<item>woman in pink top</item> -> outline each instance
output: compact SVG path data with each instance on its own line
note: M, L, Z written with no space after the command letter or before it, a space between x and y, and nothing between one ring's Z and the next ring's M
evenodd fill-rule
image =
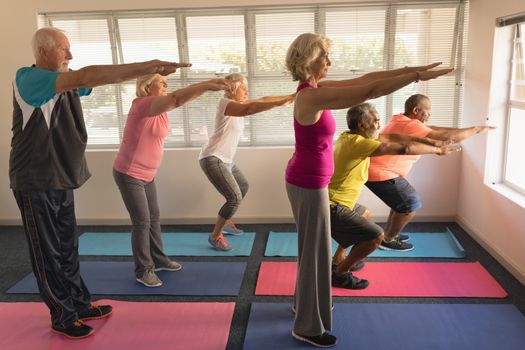
M154 178L162 160L164 140L170 130L167 112L172 110L194 99L208 91L229 90L233 82L222 79L215 79L196 84L168 93L166 78L158 74L152 74L137 78L136 93L137 97L133 102L127 118L121 145L114 161L113 170L114 177L132 221L132 248L135 265L136 280L148 287L160 287L163 283L154 272L159 270L177 271L182 268L180 264L169 259L163 252L161 234L160 217Z
M388 94L415 81L432 79L444 74L449 73L451 69L427 71L440 63L419 67L409 67L388 71L370 73L355 79L336 81L320 81L327 76L330 64L329 53L331 41L322 35L306 33L296 38L289 48L286 57L286 65L294 80L299 82L294 111L295 151L286 168L286 187L298 233L298 262L294 306L296 313L292 337L319 347L330 347L335 345L337 341L336 337L328 333L332 329L331 274L331 250L329 200L327 187L334 169L332 148L335 129L335 121L329 109L342 109L351 107L367 100Z

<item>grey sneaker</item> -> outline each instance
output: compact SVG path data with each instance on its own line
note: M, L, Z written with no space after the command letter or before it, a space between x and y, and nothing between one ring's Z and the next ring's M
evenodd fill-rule
M155 267L154 271L178 271L182 269L182 265L177 262L170 260L167 263L161 266Z
M152 269L147 269L144 273L141 278L136 278L137 282L141 283L147 287L158 287L162 286L162 282L155 273Z

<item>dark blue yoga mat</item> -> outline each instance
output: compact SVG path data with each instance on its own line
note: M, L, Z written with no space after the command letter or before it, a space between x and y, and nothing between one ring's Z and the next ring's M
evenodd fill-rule
M514 305L506 304L344 304L336 303L333 313L334 335L338 337L338 343L334 349L368 350L390 350L394 349L413 350L441 349L446 350L524 350L525 338L525 318ZM253 303L251 311L243 350L292 349L313 349L305 343L295 340L291 335L293 324L293 314L289 303Z
M464 249L452 234L447 228L447 232L423 233L407 233L411 240L408 242L414 244L414 249L408 252L386 251L378 249L371 254L370 257L413 258L464 258L466 254ZM270 232L265 252L265 256L297 256L297 232ZM337 243L332 238L332 251L334 252L337 247Z
M165 253L170 256L249 256L251 252L255 236L255 232L246 232L239 236L226 235L228 242L235 248L229 252L215 250L208 242L209 233L195 232L179 232L177 233L162 233L163 244ZM79 255L132 256L131 243L131 233L127 232L86 232L79 237Z
M82 261L80 264L81 274L88 288L92 294L129 295L188 295L221 296L234 296L238 295L246 266L246 262L180 262L183 266L182 270L176 272L162 271L156 272L163 283L162 287L152 288L146 287L136 281L134 275L134 266L133 262ZM9 289L6 293L38 293L37 282L32 273Z

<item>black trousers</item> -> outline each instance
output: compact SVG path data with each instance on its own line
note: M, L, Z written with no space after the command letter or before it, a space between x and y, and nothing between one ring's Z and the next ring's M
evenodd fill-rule
M78 252L78 236L75 213L73 190L20 191L14 190L14 195L21 213L27 239L33 271L37 281L41 297L50 310L52 325L56 327L68 327L78 319L77 313L87 308L90 303L91 296L80 275Z

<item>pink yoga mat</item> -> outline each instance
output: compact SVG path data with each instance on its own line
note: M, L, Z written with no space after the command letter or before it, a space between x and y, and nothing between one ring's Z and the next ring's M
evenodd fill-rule
M390 297L456 297L505 298L507 294L488 272L477 262L367 262L364 269L354 274L360 278L369 279L370 285L364 290L352 290L333 287L333 296L367 296ZM295 286L296 272L296 262L262 262L260 269L255 295L293 295Z
M89 321L85 323L95 328L95 333L87 338L72 340L50 331L49 311L43 303L30 302L0 303L0 349L35 350L136 350L151 349L155 350L180 349L203 349L224 350L227 344L235 303L187 302L128 302L109 300L102 300L97 303L110 303L114 308L113 314L106 319Z

